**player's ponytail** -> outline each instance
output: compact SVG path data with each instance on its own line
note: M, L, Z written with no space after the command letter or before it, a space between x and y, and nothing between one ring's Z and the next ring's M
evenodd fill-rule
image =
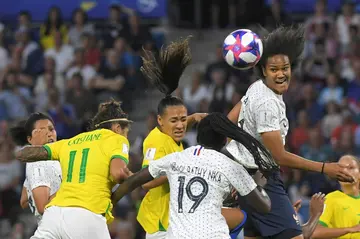
M144 56L142 57L143 65L140 69L146 79L154 85L159 91L165 95L165 96L160 102L158 106L158 114L162 115L164 111L167 106L184 105L183 101L179 98L171 95L178 87L180 79L186 67L190 64L191 60L191 54L189 46L189 37L178 41L170 43L166 48L162 47L158 56L155 56L152 52L144 50Z
M29 144L28 139L28 137L31 137L35 126L35 123L40 120L47 120L51 121L54 126L55 126L53 119L49 116L45 114L40 112L35 112L37 113L32 113L28 118L27 120L23 121L20 122L17 126L10 128L10 134L13 140L17 145L22 146Z
M259 169L265 176L276 169L278 169L278 165L276 164L269 151L257 140L248 133L233 123L224 115L220 113L212 113L208 115L208 116L201 120L198 126L198 130L197 139L198 143L206 147L214 148L216 150L220 150L225 144L227 138L230 138L238 142L244 146L252 155L256 163L259 167Z

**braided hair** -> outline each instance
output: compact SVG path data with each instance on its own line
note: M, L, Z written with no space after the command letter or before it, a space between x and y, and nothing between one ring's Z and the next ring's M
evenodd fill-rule
M200 121L198 125L197 132L197 142L205 147L213 148L215 150L220 151L225 145L228 137L238 142L244 146L252 155L261 172L267 177L269 175L274 171L278 169L278 166L275 162L270 153L261 142L260 142L248 133L233 123L224 115L220 113L212 113Z

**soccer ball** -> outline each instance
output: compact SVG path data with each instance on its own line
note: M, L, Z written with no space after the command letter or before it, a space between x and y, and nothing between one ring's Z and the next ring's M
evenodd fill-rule
M261 57L263 52L263 47L262 42L258 35L250 30L246 29L239 29L230 33L225 39L223 45L223 56L226 62L231 66L236 69L245 70L249 69L253 67L257 64Z

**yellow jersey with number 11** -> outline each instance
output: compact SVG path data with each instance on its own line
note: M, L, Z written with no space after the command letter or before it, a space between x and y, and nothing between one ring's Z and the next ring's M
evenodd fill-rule
M53 143L44 145L44 148L48 151L49 159L60 161L62 172L62 182L60 188L55 196L46 207L54 206L65 207L79 207L84 208L94 213L106 215L105 216L109 224L113 219L111 212L112 208L111 197L111 190L116 183L115 183L110 174L110 163L112 159L119 158L128 163L129 142L125 137L106 129L100 129L80 134L70 139L58 141Z
M142 201L139 210L137 218L138 221L146 232L151 234L160 231L166 231L169 223L169 211L170 191L169 184L165 182L165 184L149 190ZM150 161L159 159L169 154L182 151L183 147L181 143L177 143L169 136L161 132L158 128L154 128L145 139L143 145L143 153L144 157L143 164L143 168L148 166Z
M347 228L355 226L360 224L360 197L353 197L346 194L340 191L334 191L336 192L329 193L326 197L326 199L323 213L320 218L319 223L323 226L331 228ZM341 239L360 238L360 233L353 233L338 237Z

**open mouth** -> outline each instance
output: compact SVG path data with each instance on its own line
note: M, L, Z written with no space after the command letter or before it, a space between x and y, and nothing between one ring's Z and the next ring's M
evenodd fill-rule
M286 82L287 82L287 78L283 78L285 79L277 80L274 82L277 84L282 84Z
M53 143L55 141L53 139L49 139L48 142L49 143Z
M178 131L173 133L175 134L173 135L178 136L182 136L183 135L183 131Z

